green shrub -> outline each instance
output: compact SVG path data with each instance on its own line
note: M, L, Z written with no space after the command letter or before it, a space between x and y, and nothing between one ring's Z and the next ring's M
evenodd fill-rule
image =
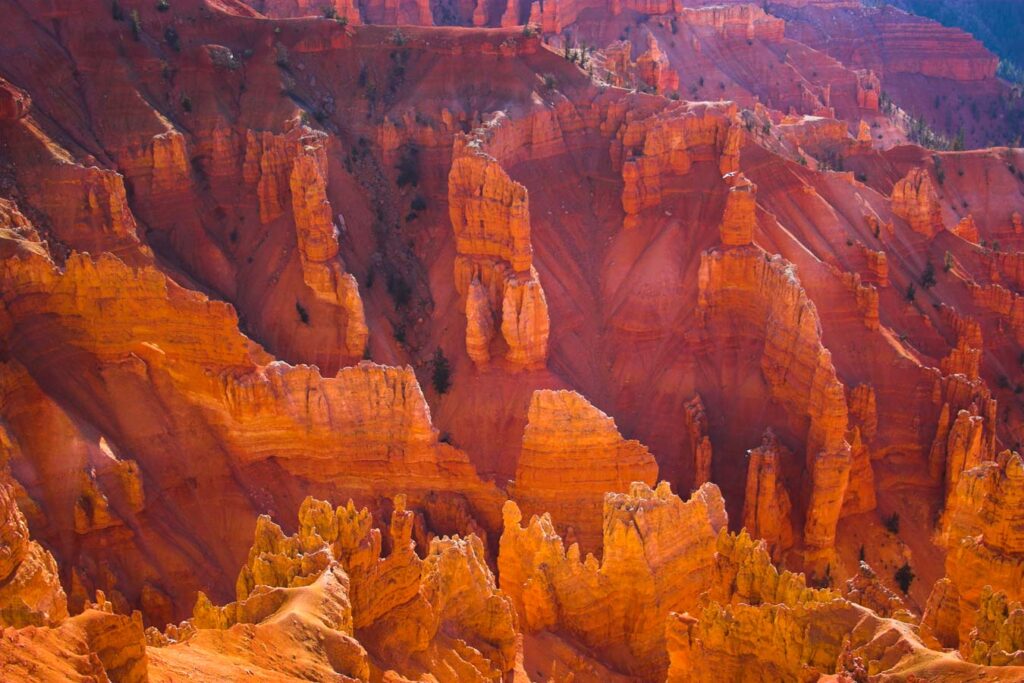
M170 47L176 52L180 52L180 40L176 31L172 26L168 26L165 30L164 35L165 40Z
M936 284L935 271L934 267L930 261L926 265L925 269L920 279L921 286L927 289Z
M404 147L402 154L396 167L398 174L396 182L399 188L409 185L416 186L419 184L420 176L419 151L417 147L413 145L408 145Z
M904 563L901 567L897 569L894 575L894 579L904 594L908 594L909 588L916 576L907 562Z
M435 352L431 362L432 368L432 383L438 394L443 394L447 393L451 386L451 369L450 364L442 349L438 347Z
M310 320L308 312L305 308L300 302L296 301L295 306L299 319L304 325L309 325Z

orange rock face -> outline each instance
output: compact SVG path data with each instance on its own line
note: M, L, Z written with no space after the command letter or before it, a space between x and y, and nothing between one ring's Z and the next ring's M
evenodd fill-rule
M68 616L66 596L59 582L56 563L52 555L30 539L25 519L17 505L10 489L0 485L0 532L4 546L0 552L0 574L3 587L0 591L0 624L13 627L53 625L58 624Z
M0 678L6 681L123 680L559 681L1023 679L1021 467L1024 324L1024 153L1012 146L1022 104L994 74L995 58L965 34L892 10L845 0L720 1L618 0L180 0L0 2L0 394Z
M455 282L456 290L466 298L466 349L477 366L486 366L491 358L490 348L499 330L506 347L505 358L515 365L534 366L543 364L546 358L549 329L548 309L543 289L533 268L528 195L525 187L511 180L496 160L479 150L479 141L459 141L449 176L449 209L456 242Z
M908 175L896 183L893 188L892 199L894 213L907 221L911 229L927 237L932 237L944 228L937 196L929 174L925 169L913 169Z
M665 674L667 663L664 647L664 620L669 610L694 604L702 587L711 581L716 537L727 522L720 492L713 484L706 484L685 504L663 482L655 490L638 482L626 494L608 494L604 501L602 558L600 562L590 553L583 560L577 543L566 549L560 536L554 530L550 515L534 516L524 529L520 524L523 515L513 501L504 505L504 527L499 554L500 586L512 599L526 632L547 630L567 633L596 652L604 651L606 659L619 670L654 681Z
M576 540L585 553L599 549L603 531L598 522L606 493L625 493L633 482L642 482L651 487L657 480L657 464L647 448L636 441L623 439L612 419L590 404L578 393L565 391L536 391L532 397L514 484L509 491L524 516L549 514L562 536Z
M727 246L742 246L751 244L756 223L756 186L741 175L730 177L730 188L725 210L720 228L722 243Z
M753 537L766 540L773 558L777 558L794 543L791 517L792 505L787 491L780 477L782 455L779 451L783 448L769 431L760 447L749 452L748 457L747 489L744 501L743 526Z
M1019 454L1004 450L995 461L986 462L961 473L948 500L942 530L948 549L946 573L951 582L950 588L944 590L948 602L955 599L958 613L958 631L962 650L969 653L974 639L970 632L982 607L984 589L1000 591L1011 601L1019 601L1024 569L1022 540L1017 532L1024 471Z
M510 670L515 661L516 615L508 598L496 589L494 578L486 564L483 546L478 537L434 539L422 560L413 550L414 513L406 508L404 496L396 497L387 536L390 553L382 557L382 536L368 511L349 504L335 509L326 502L307 498L299 509L298 534L288 537L267 516L259 519L254 543L236 583L237 601L219 608L200 592L184 646L201 651L200 661L213 667L220 647L216 631L227 630L224 639L239 639L235 625L252 624L256 639L271 646L288 642L290 620L306 621L317 630L322 649L302 651L303 660L283 666L271 657L257 663L267 670L292 675L342 675L364 680L382 668L412 679L430 671L450 671L455 679L490 679ZM155 658L168 664L180 658L180 646L170 643Z
M804 532L808 556L823 571L834 548L835 532L850 478L851 448L845 437L848 417L844 388L837 378L829 351L822 346L816 310L800 286L790 265L776 258L771 260L755 246L717 252L706 252L702 257L700 280L700 302L710 326L716 327L730 317L760 330L759 338L763 339L760 366L773 397L795 412L808 418L806 465L811 492Z

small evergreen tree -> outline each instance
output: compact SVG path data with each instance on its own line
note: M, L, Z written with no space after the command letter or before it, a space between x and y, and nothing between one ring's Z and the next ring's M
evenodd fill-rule
M912 570L908 562L904 562L902 566L897 569L894 575L894 579L904 594L908 594L909 588L916 576Z
M920 279L920 283L924 288L928 289L936 284L935 271L931 262L929 261L926 265L925 269Z
M308 312L305 308L301 303L297 301L295 305L296 311L301 322L304 324L308 325L310 320Z
M432 360L432 383L438 394L445 394L451 388L451 370L450 363L442 350L439 346L436 350Z

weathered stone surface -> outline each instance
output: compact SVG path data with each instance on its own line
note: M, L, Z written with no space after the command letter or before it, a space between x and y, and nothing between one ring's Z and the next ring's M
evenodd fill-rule
M804 538L809 562L823 572L834 547L836 528L848 486L851 464L851 448L845 437L848 425L847 405L843 385L838 379L829 352L822 344L817 311L796 278L792 265L777 257L769 258L757 247L743 247L703 253L699 276L699 304L706 317L735 316L763 334L764 344L760 362L762 372L770 394L794 413L808 417L806 464L810 477L811 493L804 530Z
M500 329L507 347L505 359L518 366L541 366L547 358L549 326L547 302L536 271L533 267L528 194L526 188L509 177L498 161L480 149L486 137L482 134L477 138L458 138L448 179L449 211L456 242L455 287L464 296L467 321L466 341L469 354L478 366L485 366L491 358L490 347L494 329Z
M740 133L733 121L736 114L735 106L680 104L673 103L653 116L641 111L627 113L625 122L618 130L611 149L613 164L620 168L623 182L622 206L626 216L622 227L629 229L637 227L645 210L661 206L664 191L678 183L677 178L687 175L693 166L695 154L702 156L709 147L714 156L720 160L724 174L735 170L739 154Z
M504 507L505 524L498 559L501 588L514 602L523 628L528 632L547 630L564 632L596 652L621 671L656 681L668 669L664 645L664 620L671 609L688 609L713 579L716 536L727 523L720 491L712 484L705 484L684 504L663 481L654 491L645 484L635 484L627 494L608 494L605 499L602 561L589 554L583 560L577 544L566 549L549 516L533 517L524 529L520 524L523 515L513 501Z
M708 427L707 415L701 398L698 394L684 405L685 412L684 417L689 436L690 450L693 460L693 470L694 474L692 488L695 489L712 480L712 447L709 436L707 435Z
M792 505L784 483L781 479L781 461L791 456L770 431L765 436L761 446L748 452L748 470L743 512L743 526L752 537L765 540L772 557L777 560L794 542L791 517Z
M369 677L370 656L409 677L431 672L445 680L490 678L511 669L515 660L516 616L508 599L497 590L478 537L433 539L424 560L415 553L412 539L414 514L405 508L405 496L397 496L388 532L390 554L382 556L383 537L366 508L358 509L351 502L335 509L326 502L307 497L299 511L299 531L288 537L267 517L260 518L248 561L240 573L237 584L238 601L217 608L200 592L191 624L199 631L188 640L191 647L199 647L208 629L229 629L235 624L266 624L259 637L273 643L275 629L287 634L286 613L315 617L320 642L326 642L327 658L321 653L312 670L331 671L360 679ZM261 662L264 667L275 668L272 660ZM453 639L460 639L465 646L455 648Z
M944 229L938 197L929 172L923 168L914 168L893 186L892 195L892 212L906 221L912 230L926 237L931 238Z
M0 625L17 627L57 625L68 616L67 599L59 581L57 565L52 555L30 538L26 522L8 486L0 483Z
M986 586L1004 594L1006 600L1012 602L1021 600L1024 583L1024 536L1021 518L1024 513L1024 466L1018 453L1003 451L996 459L962 471L948 500L941 531L947 547L946 574L952 584L951 588L958 601L960 645L966 651L970 651L970 632L981 605ZM947 625L939 631L949 631Z
M603 413L575 391L535 391L531 400L514 485L510 487L510 494L526 517L548 513L563 537L572 536L584 552L598 551L602 538L601 511L607 493L626 493L635 481L650 486L657 482L657 464L647 448L637 441L623 439L613 419Z
M740 174L730 174L725 177L730 185L725 210L720 227L720 231L722 243L727 246L742 246L751 244L753 240L753 234L756 227L756 186Z

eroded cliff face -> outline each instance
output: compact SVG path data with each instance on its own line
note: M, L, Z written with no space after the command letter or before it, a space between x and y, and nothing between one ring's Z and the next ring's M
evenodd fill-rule
M543 364L546 359L549 328L548 310L543 289L533 268L528 194L526 188L509 178L498 161L482 150L482 136L458 139L448 180L449 208L456 246L455 288L465 299L467 324L466 331L466 351L478 367L486 367L492 358L491 347L497 339L504 342L504 358L513 365L530 367ZM500 117L488 125L501 125Z
M510 599L497 590L481 541L477 536L432 539L421 560L412 538L417 521L404 496L396 496L386 536L374 526L372 514L351 504L335 508L323 501L307 498L300 507L297 533L289 537L265 515L257 523L254 542L236 583L237 601L218 607L200 592L191 620L162 635L151 631L148 639L163 646L153 656L161 666L183 659L182 648L197 652L199 667L214 667L226 643L241 649L249 638L270 647L291 646L301 657L265 656L253 662L267 671L297 677L341 674L361 681L388 671L413 679L429 672L443 680L491 680L511 670L516 659L517 621ZM298 622L317 632L316 642L288 641ZM385 537L390 552L382 555Z
M752 334L761 346L760 367L770 396L793 413L810 419L806 435L805 476L811 490L803 532L808 561L816 571L824 571L834 553L836 530L850 478L852 455L847 437L848 415L844 387L838 379L828 350L823 347L817 312L798 282L791 265L750 245L730 247L702 254L699 301L711 335ZM729 200L722 228L723 242L740 242L733 217L748 200L751 190L742 184L732 189L739 201ZM745 221L754 220L751 211Z
M1003 600L1020 601L1024 567L1021 561L1022 545L1016 531L1021 508L1018 498L1022 495L1021 484L1024 479L1024 468L1017 452L1004 451L993 461L984 462L964 471L949 496L941 527L942 537L948 549L945 568L950 585L935 588L930 603L931 620L939 624L933 628L939 633L952 631L952 621L947 617L940 618L939 612L951 610L959 616L955 621L960 644L965 654L970 653L978 636L971 633L979 621L990 610L982 604L991 596L985 593L1000 592ZM986 650L996 638L988 636Z
M67 599L59 581L57 566L53 556L30 538L26 521L14 499L13 491L7 485L0 485L0 532L4 546L0 550L0 579L4 587L0 591L0 624L17 628L30 625L41 626L58 624L68 616Z
M974 668L922 645L913 626L896 619L883 618L865 607L841 598L836 591L808 589L802 576L778 571L771 565L766 548L743 534L737 537L721 535L717 559L724 582L711 590L695 613L673 614L668 618L666 635L671 662L668 681L699 681L718 676L743 680L773 680L794 681L833 675L841 679L856 679L876 674L902 676L908 661L913 661L916 675L964 675ZM1008 670L991 669L985 672L996 680L1011 680L1016 673Z
M60 271L43 256L27 253L4 262L3 273L9 351L21 362L4 373L13 383L6 403L13 437L22 445L19 463L33 492L51 507L51 532L70 544L71 533L84 538L104 529L118 537L122 555L108 559L111 575L127 582L124 592L137 595L146 582L172 587L174 602L188 599L191 569L173 550L174 532L165 535L136 521L154 514L184 521L203 518L209 500L217 501L223 516L190 541L208 548L214 562L227 562L256 499L274 500L273 494L257 492L252 483L230 483L233 472L271 470L302 480L338 482L361 500L371 501L400 477L408 478L411 498L419 503L452 490L441 482L467 476L455 498L492 512L486 526L495 529L500 492L479 479L463 452L439 441L413 370L362 363L327 379L313 367L271 362L266 353L239 334L232 308L179 287L153 268L132 269L114 258L71 254ZM33 384L37 381L53 391L73 378L47 370L45 359L62 340L72 340L66 362L97 369L77 375L67 399L103 431L101 437L85 434ZM37 430L42 426L52 435L64 434L80 455L62 460ZM170 554L162 568L132 547L137 533ZM165 452L170 443L189 446L176 468L164 466ZM104 439L135 455L130 462L103 450ZM151 497L142 494L149 487L178 493ZM17 382L25 382L30 393L13 393ZM289 501L296 493L279 489L280 501ZM187 491L210 496L206 504ZM85 543L102 543L102 534Z
M549 515L533 516L524 529L520 509L512 500L504 506L504 528L498 558L500 587L512 599L526 632L548 631L565 633L578 640L618 670L650 681L663 677L668 666L664 646L664 619L670 609L683 609L695 603L700 592L711 582L717 532L727 524L721 492L712 484L706 484L684 503L663 481L655 490L642 483L633 484L628 493L605 495L601 560L588 553L583 559L578 543L566 548Z
M593 406L577 393L566 391L536 391L532 397L514 484L509 489L510 496L518 505L524 517L549 514L555 527L568 543L578 542L584 553L599 550L603 531L598 524L606 493L625 493L635 481L652 487L657 481L657 464L647 448L637 441L623 439L612 419Z
M879 95L919 94L921 73L837 61L793 38L796 13L834 10L850 32L873 14L843 1L690 7L661 3L328 3L256 2L180 0L114 9L95 0L5 5L11 28L0 54L0 478L24 515L3 515L16 594L1 644L13 679L223 680L227 677L474 680L507 677L615 681L758 671L771 680L843 675L1021 677L1014 483L1020 458L1000 452L1024 439L1017 373L1024 331L1020 151L1005 148L946 153L905 144L908 118ZM964 106L991 95L986 75ZM945 78L931 81L935 94L958 97ZM411 25L512 26L482 31Z

